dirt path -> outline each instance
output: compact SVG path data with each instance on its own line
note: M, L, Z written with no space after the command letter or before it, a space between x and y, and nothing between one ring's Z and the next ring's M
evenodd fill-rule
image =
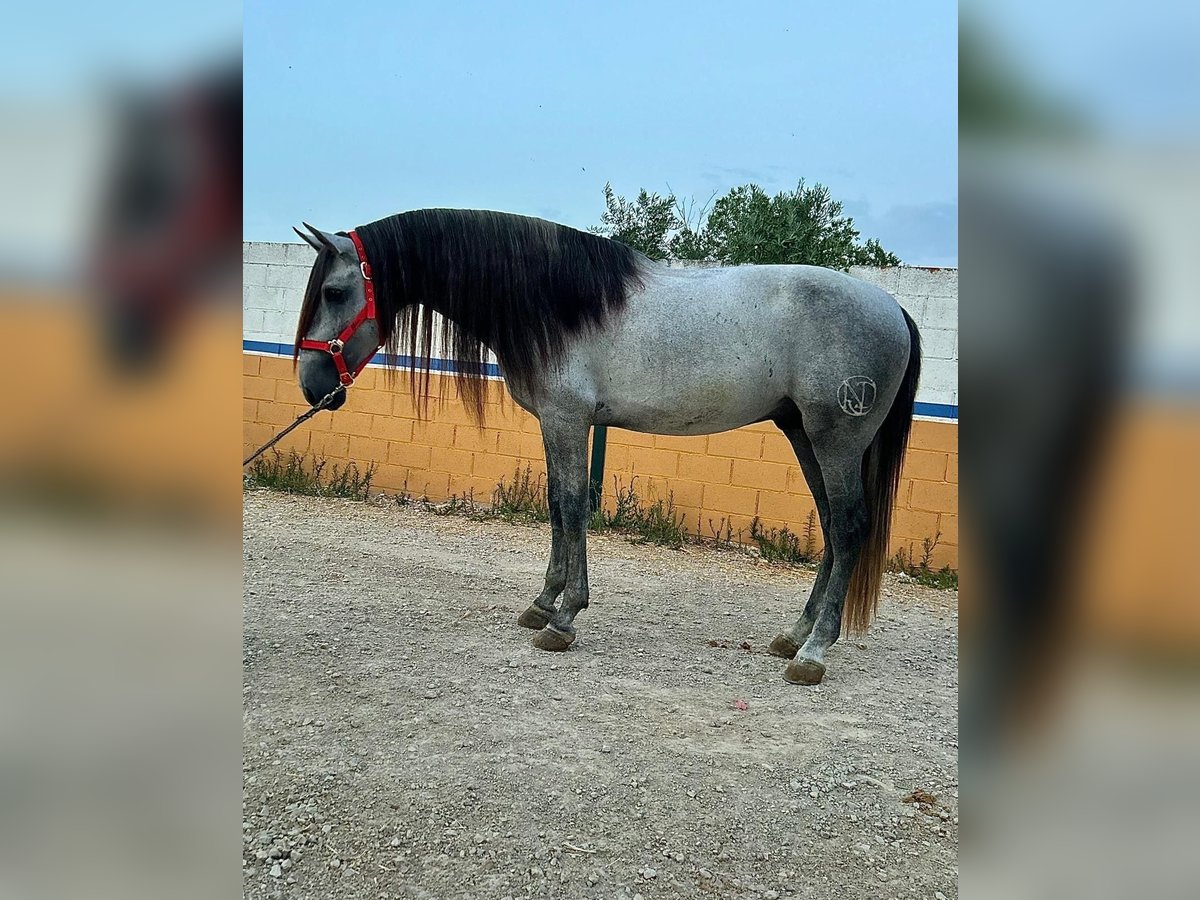
M841 641L831 651L825 684L805 689L782 681L783 662L764 652L774 634L797 617L811 573L759 564L749 555L692 548L680 553L605 536L591 538L592 606L579 617L579 639L565 655L537 652L514 620L540 587L548 544L548 529L437 516L425 510L250 492L244 498L244 888L246 898L643 897L954 898L957 894L957 597L888 578L880 620L866 638ZM924 806L902 800L916 789L937 799Z

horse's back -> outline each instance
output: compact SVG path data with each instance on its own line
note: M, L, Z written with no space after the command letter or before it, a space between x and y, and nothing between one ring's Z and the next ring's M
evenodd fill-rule
M907 358L908 333L896 301L880 289L837 271L806 266L763 266L704 268L670 268L656 265L647 271L643 290L632 292L622 312L576 347L565 375L575 389L596 398L597 422L640 431L675 434L702 434L726 430L768 418L788 399L802 406L831 402L836 409L841 381L867 377L885 389L895 371L897 384Z

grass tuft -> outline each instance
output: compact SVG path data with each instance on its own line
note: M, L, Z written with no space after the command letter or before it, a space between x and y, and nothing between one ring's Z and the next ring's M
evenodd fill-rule
M936 570L931 565L934 552L940 541L941 535L940 529L933 538L926 537L923 541L920 555L916 559L912 548L901 548L889 561L887 568L891 571L903 574L920 584L939 589L958 590L958 573L948 565Z
M372 462L364 473L353 460L343 468L337 465L329 466L324 459L309 461L307 454L300 454L293 450L285 457L279 450L273 450L270 455L261 456L252 463L245 480L247 486L264 488L290 493L326 497L333 497L365 501L369 496L370 484L377 470Z
M634 535L642 542L680 549L689 538L684 514L675 507L673 493L669 493L665 499L657 499L647 504L636 492L636 475L625 489L613 476L615 501L613 511L609 512L602 506L594 513L589 524L590 529L598 532L611 530Z
M764 530L757 515L750 523L750 537L756 544L763 558L770 562L780 562L803 565L812 565L819 562L821 554L816 545L816 510L810 510L803 532L799 536L786 528Z
M550 518L548 496L543 475L534 476L530 465L526 464L523 469L518 465L511 482L502 479L497 485L492 497L491 514L506 521L548 522Z

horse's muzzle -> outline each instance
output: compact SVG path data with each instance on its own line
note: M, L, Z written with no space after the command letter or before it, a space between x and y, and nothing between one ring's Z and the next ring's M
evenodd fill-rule
M326 410L333 411L338 409L343 406L346 401L347 395L346 390L338 390L325 407ZM303 396L310 406L314 406L323 400L325 395L317 396L307 387L302 384L301 389Z

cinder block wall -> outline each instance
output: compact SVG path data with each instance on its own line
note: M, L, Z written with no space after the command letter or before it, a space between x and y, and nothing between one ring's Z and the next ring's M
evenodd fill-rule
M477 499L489 499L498 481L528 464L538 474L545 473L539 423L509 401L500 383L493 384L485 428L479 430L456 401L432 405L428 422L418 420L406 377L372 366L364 371L341 411L317 416L279 445L339 462L377 463L376 486L387 491L406 490L438 500L472 492ZM633 482L642 496L659 499L671 495L690 528L706 534L726 523L737 536L757 515L765 526L801 531L815 505L786 439L771 425L761 424L722 434L694 437L646 435L612 429L608 431L606 502L611 503L614 477L625 487ZM957 270L904 268L855 270L852 274L878 284L895 295L920 325L926 352L914 428L895 512L892 551L905 547L919 555L923 540L941 534L933 559L936 565L958 566L957 453ZM290 347L313 252L304 245L247 243L244 247L244 442L250 450L263 442L305 409L291 366Z

